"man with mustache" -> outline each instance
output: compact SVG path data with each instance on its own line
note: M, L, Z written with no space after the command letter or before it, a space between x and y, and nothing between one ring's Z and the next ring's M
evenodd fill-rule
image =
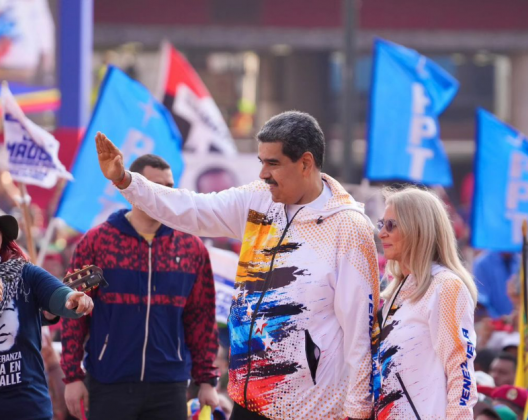
M96 143L100 166L105 177L113 181L127 200L154 218L171 227L200 236L225 236L243 240L229 320L231 345L229 395L236 402L231 419L268 419L277 420L307 418L334 420L370 418L372 408L370 339L378 304L378 272L372 225L359 205L337 181L322 172L325 143L323 134L316 120L308 114L292 111L272 117L257 135L262 181L212 194L198 194L180 189L170 189L150 182L138 174L125 171L122 154L104 134L98 133Z

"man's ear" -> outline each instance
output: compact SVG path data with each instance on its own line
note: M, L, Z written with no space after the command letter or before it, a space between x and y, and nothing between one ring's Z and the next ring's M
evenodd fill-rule
M307 174L309 174L315 166L315 161L312 153L310 152L306 152L301 156L301 160L303 167L303 172Z

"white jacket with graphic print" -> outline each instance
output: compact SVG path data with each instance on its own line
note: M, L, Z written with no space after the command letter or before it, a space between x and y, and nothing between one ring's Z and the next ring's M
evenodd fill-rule
M383 317L380 322L381 334L377 338L375 389L375 410L377 419L473 420L473 407L477 401L477 394L473 363L476 355L476 335L474 329L474 303L466 286L453 272L439 265L432 265L432 283L424 297L414 304L408 299L417 287L413 274L408 276L400 291L383 304Z
M200 236L225 236L242 240L242 245L231 309L228 321L231 341L229 394L235 402L272 420L316 419L339 420L346 418L369 419L372 411L371 367L371 332L378 303L379 288L377 259L371 224L363 213L363 209L332 177L322 174L333 195L322 210L304 208L288 223L284 204L273 203L268 185L261 181L215 194L197 194L184 190L170 189L150 182L134 172L131 185L121 193L134 205L169 227Z

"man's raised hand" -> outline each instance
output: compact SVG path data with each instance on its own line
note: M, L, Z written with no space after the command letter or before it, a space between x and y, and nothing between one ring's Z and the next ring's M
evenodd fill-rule
M104 176L108 179L115 183L120 181L124 178L125 170L123 160L123 155L119 149L102 133L98 132L95 138L98 157L100 166Z

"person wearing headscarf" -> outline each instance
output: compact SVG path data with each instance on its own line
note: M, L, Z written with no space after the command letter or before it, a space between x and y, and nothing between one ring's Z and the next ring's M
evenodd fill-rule
M15 241L18 235L18 224L16 219L9 215L2 215L0 219L0 415L1 419L33 420L51 420L52 410L41 353L41 311L44 310L63 317L79 317L92 311L93 305L91 298L84 293L73 290L41 268L30 263L24 253Z

